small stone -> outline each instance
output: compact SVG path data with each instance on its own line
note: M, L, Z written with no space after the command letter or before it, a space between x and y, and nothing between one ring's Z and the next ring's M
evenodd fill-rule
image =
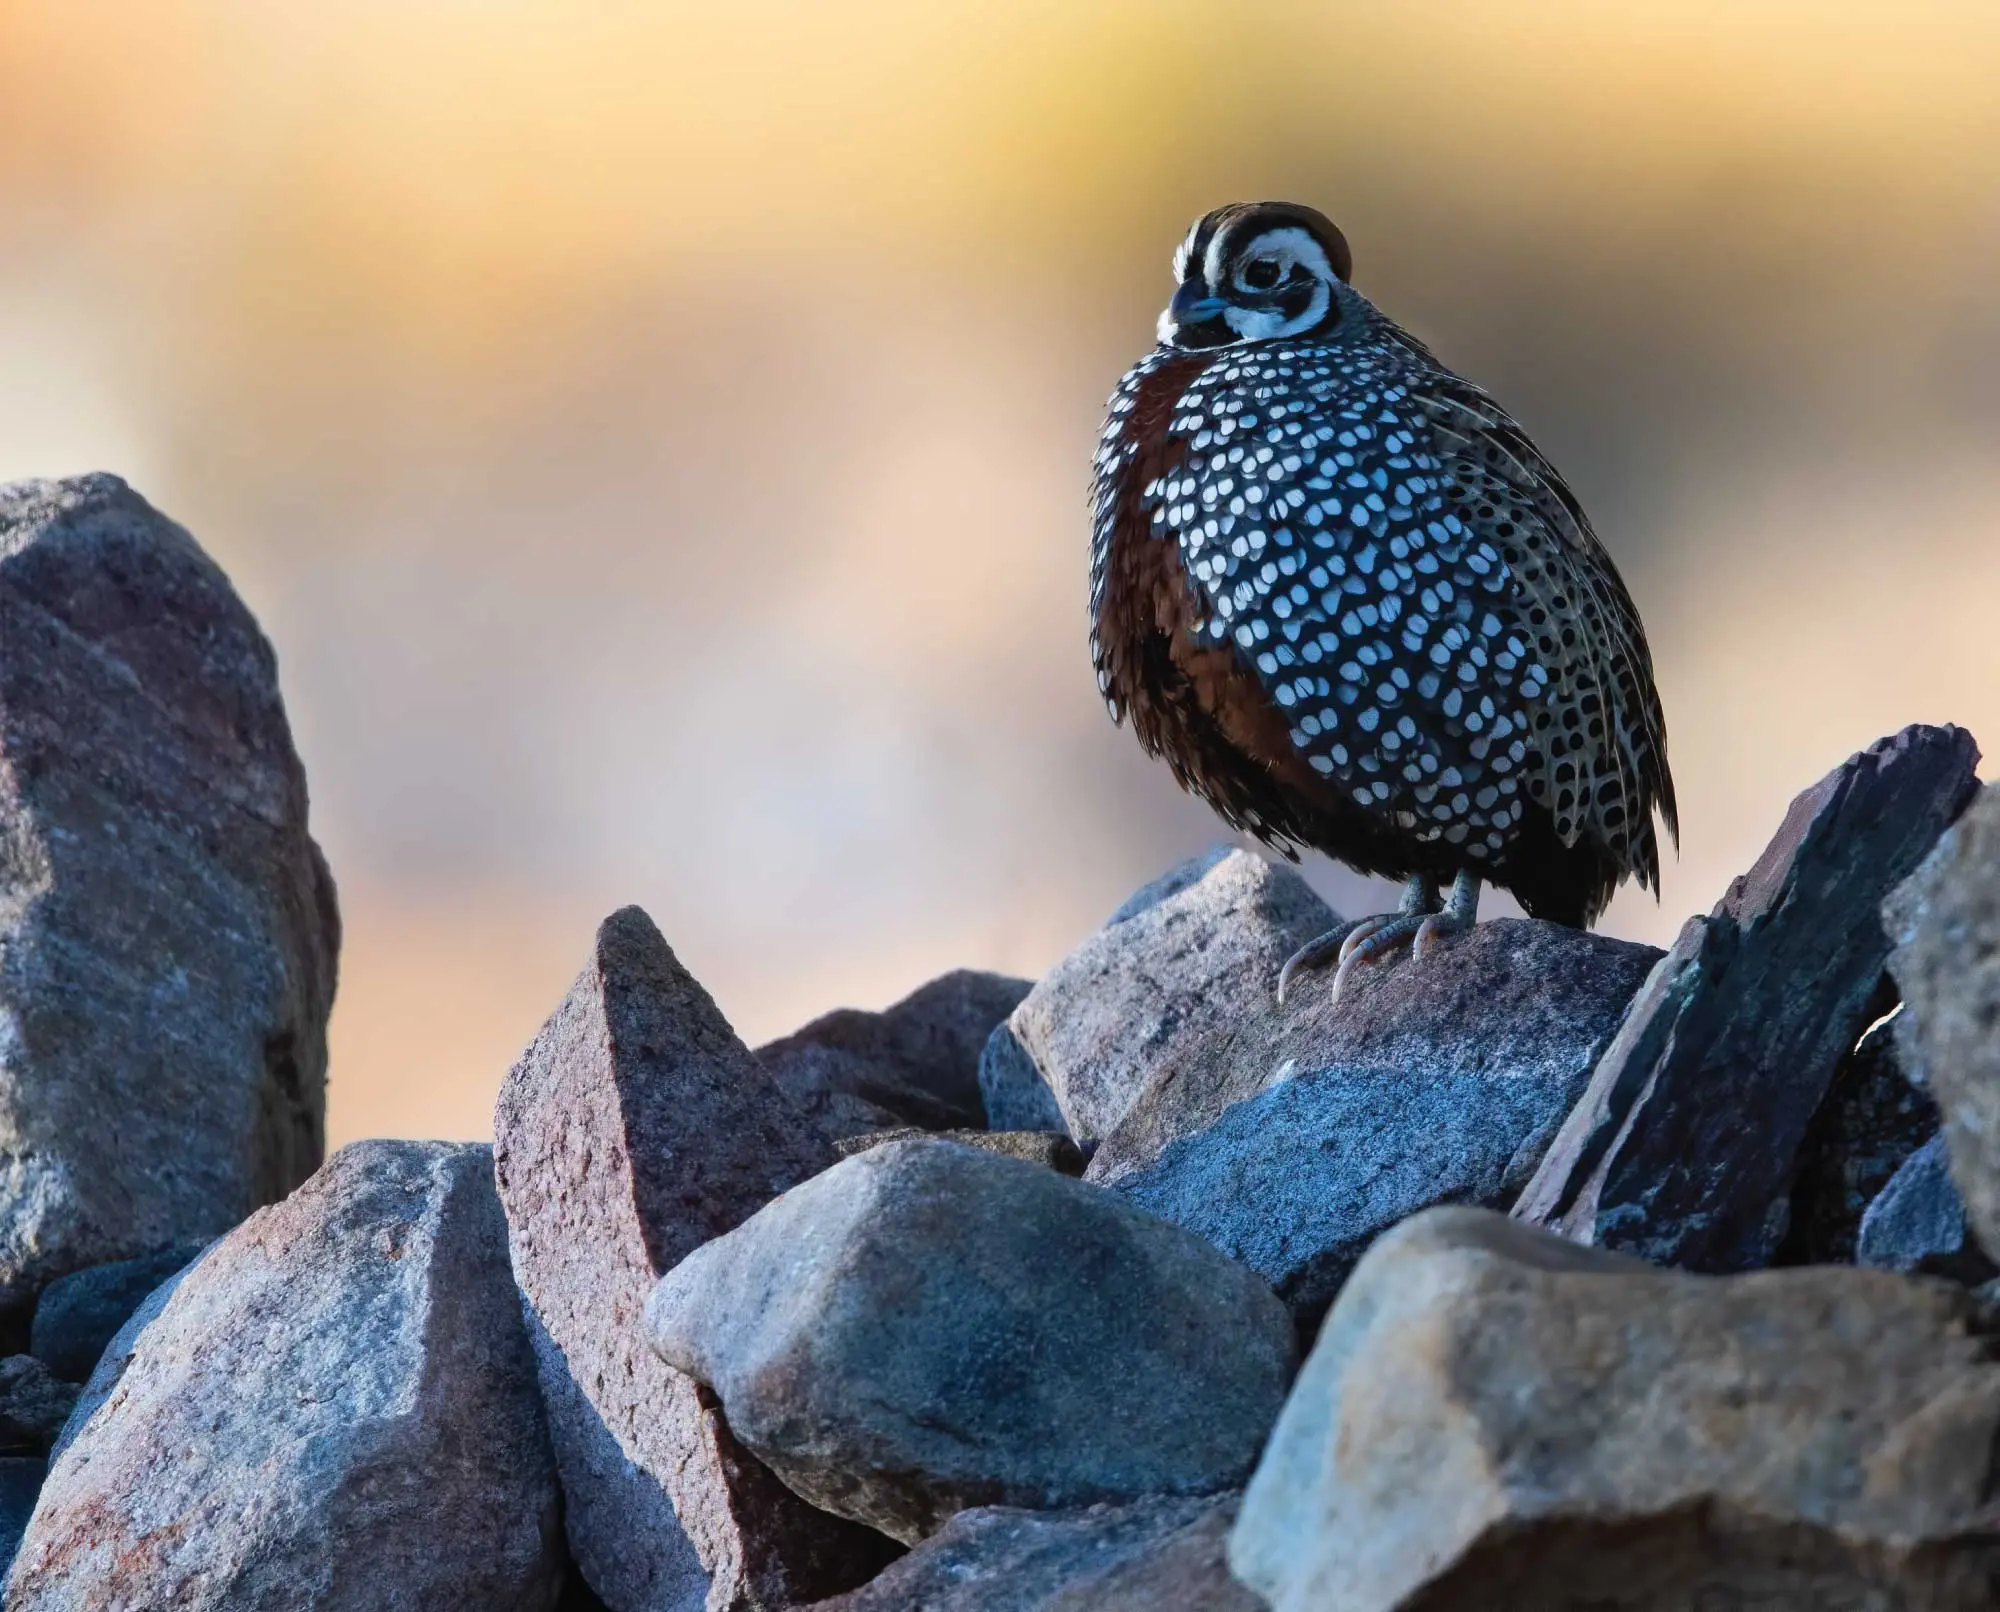
M1236 850L1214 864L1198 880L1097 932L1035 985L1008 1023L1052 1090L1069 1133L1080 1143L1109 1136L1153 1075L1187 1048L1241 1017L1275 1012L1278 973L1292 952L1339 922L1295 871Z
M988 1125L996 1130L1066 1130L1061 1107L1033 1059L1020 1042L1009 1023L996 1025L980 1055L979 1078Z
M1978 1241L1991 1253L2000 1254L2000 1037L1994 1030L2000 1023L2000 789L1989 784L1933 854L1886 904L1883 917L1896 943L1891 966L1907 1005L1898 1022L1899 1046L1910 1047L1941 1110L1953 1177Z
M749 1612L840 1592L866 1580L894 1554L887 1541L802 1503L738 1443L712 1396L648 1351L639 1325L647 1296L663 1271L835 1160L828 1133L749 1051L642 910L626 907L600 926L590 963L504 1082L495 1112L496 1175L562 1481L569 1548L581 1575L614 1612Z
M1245 1012L1163 1063L1093 1160L1089 1178L1109 1184L1154 1165L1170 1143L1213 1125L1229 1108L1286 1079L1330 1069L1401 1071L1416 1088L1476 1092L1490 1086L1537 1093L1534 1102L1560 1101L1557 1124L1615 1033L1626 1007L1660 954L1656 949L1545 922L1498 918L1449 940L1422 958L1357 969L1336 1001L1327 974L1297 980L1283 1008ZM1521 1159L1505 1193L1509 1202L1532 1172L1555 1130L1553 1125ZM1509 1154L1529 1139L1515 1136Z
M1059 1511L983 1508L962 1512L863 1590L816 1606L810 1612L1080 1612L1262 1612L1263 1602L1229 1575L1223 1552L1240 1497L1229 1493L1217 1497L1160 1499Z
M1082 1177L1085 1166L1083 1154L1065 1133L1042 1131L949 1131L933 1133L914 1127L903 1128L840 1139L835 1144L836 1152L844 1159L889 1142L929 1138L958 1144L1044 1166L1067 1176Z
M348 1146L284 1203L256 1213L188 1269L134 1340L116 1390L98 1404L55 1459L8 1584L8 1612L120 1607L229 1612L538 1609L553 1607L563 1574L556 1476L513 1285L488 1147L440 1143L368 1142Z
M1512 1212L1584 1243L1630 1252L1655 1263L1718 1273L1768 1265L1785 1240L1801 1146L1836 1072L1881 1006L1877 993L1891 946L1879 914L1884 896L1921 863L1976 791L1977 746L1959 728L1913 726L1855 756L1795 799L1781 828L1748 874L1736 879L1709 917L1691 919L1644 985L1585 1092Z
M148 1295L200 1253L204 1243L184 1243L168 1250L132 1260L87 1267L56 1280L41 1292L34 1311L29 1352L44 1362L55 1376L78 1383L87 1381L108 1344Z
M815 1503L913 1544L960 1511L987 1504L1054 1508L1156 1495L1213 1493L1241 1483L1282 1400L1295 1355L1288 1314L1257 1278L1197 1238L1136 1210L1112 1193L1023 1162L939 1141L903 1141L869 1150L800 1185L730 1233L693 1252L663 1278L646 1309L654 1349L719 1393L731 1429L795 1490Z
M1029 992L1029 981L962 969L938 978L882 1012L842 1009L823 1015L793 1034L756 1050L756 1057L809 1113L833 1119L825 1128L840 1136L911 1125L930 1131L987 1127L979 1074L982 1050L994 1030Z
M1972 1294L1943 1283L1838 1266L1715 1277L1660 1270L1474 1209L1444 1208L1416 1217L1375 1244L1334 1306L1251 1483L1228 1552L1233 1571L1281 1612L1431 1611L1682 1612L1710 1606L1960 1612L1989 1607L2000 1557L2000 1504L1992 1497L1992 1453L2000 1427L2000 1374L1989 1317Z
M0 1359L0 1455L46 1456L77 1402L79 1386L53 1378L45 1364L31 1356L23 1355Z
M291 739L270 646L223 574L185 531L164 518L115 476L94 475L0 487L0 957L0 1309L24 1310L40 1286L69 1271L219 1234L306 1179L322 1159L327 1017L333 996L339 928L332 877L308 833L306 779Z
M1869 1207L1861 1222L1855 1262L1868 1267L1944 1276L1974 1287L2000 1274L1970 1238L1963 1206L1952 1181L1945 1138L1940 1134L1909 1157Z

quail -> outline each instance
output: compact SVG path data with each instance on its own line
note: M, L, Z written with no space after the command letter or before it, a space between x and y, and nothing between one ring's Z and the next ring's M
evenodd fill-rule
M1351 254L1341 231L1310 206L1266 202L1223 206L1195 221L1173 257L1177 288L1158 322L1158 344L1125 375L1111 397L1094 464L1091 577L1092 655L1109 712L1228 822L1289 857L1313 849L1363 872L1407 881L1399 910L1314 940L1285 964L1278 990L1338 957L1336 995L1355 966L1471 927L1485 882L1511 891L1529 915L1587 929L1628 875L1658 893L1660 854L1655 818L1677 835L1663 719L1646 638L1631 597L1570 487L1513 418L1484 390L1456 374L1351 286Z

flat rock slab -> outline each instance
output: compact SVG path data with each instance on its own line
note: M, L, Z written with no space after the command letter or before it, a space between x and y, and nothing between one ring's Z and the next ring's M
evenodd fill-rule
M1153 1074L1187 1047L1246 1015L1274 1012L1279 969L1292 952L1339 922L1296 872L1238 850L1213 863L1200 877L1100 930L1047 974L1012 1013L1008 1024L1053 1093L1069 1132L1079 1143L1104 1137L1116 1127Z
M0 1308L22 1306L42 1284L71 1270L218 1234L307 1178L322 1159L326 1036L339 934L333 882L307 831L307 788L282 707L271 648L226 579L192 539L114 477L97 475L0 487L0 1024Z
M1030 991L1030 981L980 971L958 970L936 979L882 1012L840 1009L820 1017L789 1036L756 1049L756 1055L782 1088L834 1134L845 1136L911 1125L930 1131L987 1127L979 1074L980 1056L988 1038Z
M29 1353L43 1361L55 1376L78 1383L87 1381L104 1351L129 1318L155 1289L199 1254L205 1244L187 1243L150 1256L89 1267L56 1280L40 1293L34 1310Z
M817 1605L811 1612L1121 1612L1262 1612L1263 1602L1229 1576L1223 1551L1239 1498L1232 1494L1208 1498L1162 1499L1051 1512L989 1507L961 1513L862 1591Z
M1883 914L1896 943L1891 966L1907 1006L1898 1027L1899 1042L1911 1047L1942 1112L1953 1176L1977 1238L1990 1254L2000 1255L2000 1037L1995 1028L2000 1022L2000 788L1988 786L1921 869L1893 895Z
M961 1131L927 1132L919 1128L909 1127L838 1140L836 1150L841 1157L850 1157L886 1143L930 1138L953 1143L1041 1165L1073 1177L1082 1177L1086 1165L1082 1152L1065 1133L1048 1131Z
M248 1219L188 1271L135 1340L120 1380L56 1457L8 1585L8 1612L64 1608L175 1608L177 1612L336 1612L343 1608L532 1612L553 1607L563 1575L557 1483L493 1187L490 1149L445 1143L365 1142L344 1149L291 1198Z
M1357 970L1336 1002L1327 975L1298 980L1284 1006L1243 1014L1166 1060L1092 1160L1089 1179L1110 1183L1155 1164L1171 1142L1203 1131L1236 1104L1291 1076L1335 1068L1399 1071L1415 1090L1501 1086L1558 1094L1566 1111L1616 1031L1628 1004L1661 954L1657 949L1544 922L1501 918L1450 939L1419 961L1407 957Z
M647 1327L655 1349L719 1393L731 1429L800 1495L912 1544L960 1511L983 1505L1060 1507L1157 1495L1218 1492L1241 1483L1283 1398L1295 1355L1288 1314L1258 1278L1192 1235L1142 1213L1113 1194L1031 1164L948 1143L906 1140L867 1151L810 1180L672 1269L647 1304Z
M1827 1267L1714 1278L1656 1269L1476 1210L1435 1209L1377 1242L1334 1307L1250 1485L1229 1551L1233 1570L1281 1612L1493 1612L1682 1612L1710 1606L1960 1612L1989 1607L2000 1562L2000 1507L1992 1486L1993 1439L2000 1433L2000 1373L1990 1312L1957 1287L1880 1272Z
M1857 755L1795 799L1775 839L1707 917L1691 919L1645 984L1587 1089L1513 1213L1583 1242L1690 1269L1719 1272L1753 1269L1769 1263L1787 1234L1795 1170L1802 1142L1836 1071L1867 1026L1891 946L1879 915L1883 898L1922 862L1976 791L1977 747L1963 729L1913 726Z
M626 907L601 925L589 965L505 1081L495 1110L495 1168L564 1491L567 1540L581 1575L614 1612L732 1612L821 1597L866 1581L894 1552L887 1542L803 1504L738 1444L711 1396L648 1350L640 1326L646 1298L661 1273L834 1160L830 1137L743 1044L642 911Z

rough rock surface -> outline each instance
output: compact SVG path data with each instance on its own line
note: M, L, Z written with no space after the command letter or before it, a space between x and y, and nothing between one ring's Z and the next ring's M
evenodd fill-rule
M823 1015L791 1035L757 1049L756 1056L790 1095L822 1122L821 1128L843 1136L912 1125L930 1131L985 1128L989 1122L983 1103L979 1073L982 1050L993 1031L1029 992L1030 981L961 969L938 978L882 1012L842 1009Z
M79 1385L53 1378L45 1364L31 1356L22 1355L0 1359L0 1455L47 1455L78 1400Z
M0 1457L0 1585L4 1583L46 1477L47 1461L38 1457Z
M1945 1276L1974 1286L2000 1274L1971 1239L1963 1207L1951 1177L1945 1139L1941 1134L1911 1155L1869 1207L1862 1220L1857 1241L1856 1262L1868 1267Z
M1446 1208L1417 1218L1376 1244L1332 1312L1251 1484L1229 1552L1234 1571L1282 1612L1519 1608L1675 1612L1702 1607L1892 1607L1907 1612L1988 1607L2000 1556L2000 1505L1992 1490L1993 1439L2000 1430L2000 1376L1989 1312L1951 1285L1838 1267L1717 1278L1661 1271L1476 1210Z
M150 1294L200 1253L204 1244L190 1242L149 1256L85 1268L57 1280L41 1292L34 1309L29 1352L46 1364L54 1375L78 1383L87 1381L108 1344Z
M0 487L0 1026L0 1306L22 1306L43 1283L70 1270L221 1232L309 1176L323 1155L325 1040L339 934L333 883L307 831L306 782L289 734L270 647L225 578L190 537L112 476Z
M2000 789L1989 785L1919 871L1893 895L1883 914L1896 943L1892 968L1907 1005L1898 1027L1900 1044L1910 1045L1943 1115L1954 1179L1978 1240L1990 1251L2000 1255L2000 1032L2000 849Z
M697 1250L665 1276L646 1308L653 1347L720 1393L730 1427L801 1495L910 1543L936 1530L952 1513L982 1505L1068 1506L1158 1494L1212 1493L1241 1483L1283 1398L1295 1357L1287 1312L1258 1279L1196 1238L1134 1209L1115 1195L1031 1164L930 1140L893 1143L853 1157L792 1191L733 1232Z
M1505 1087L1539 1106L1555 1092L1566 1111L1617 1029L1625 1008L1660 955L1656 949L1543 922L1500 918L1444 943L1422 958L1358 970L1336 1002L1327 976L1300 980L1283 1007L1243 1014L1166 1060L1091 1162L1090 1179L1108 1183L1154 1164L1169 1143L1205 1129L1232 1107L1285 1077L1336 1068L1400 1071L1417 1091ZM1418 1202L1445 1201L1455 1194L1443 1191ZM1517 1134L1505 1147L1510 1154L1524 1139ZM1540 1151L1524 1161L1531 1173Z
M1654 1262L1710 1271L1748 1270L1770 1262L1787 1233L1794 1162L1835 1071L1865 1030L1890 948L1879 914L1883 897L1921 863L1976 790L1977 747L1963 729L1915 726L1858 754L1795 799L1775 839L1707 917L1691 919L1645 986L1514 1213L1577 1240L1634 1253Z
M1940 1118L1930 1095L1906 1079L1898 1054L1894 1020L1876 1025L1838 1068L1801 1144L1790 1204L1789 1230L1772 1263L1780 1265L1854 1263L1863 1216L1904 1163L1938 1131Z
M1228 1574L1223 1550L1239 1497L1162 1499L1051 1512L989 1507L962 1512L865 1589L813 1608L811 1612L1261 1612L1262 1602Z
M747 1049L642 911L626 907L601 925L589 965L503 1084L495 1115L496 1173L564 1489L568 1542L582 1576L615 1612L674 1612L779 1606L843 1591L865 1580L889 1555L885 1542L804 1505L738 1445L710 1397L647 1350L640 1323L646 1298L660 1274L835 1158L829 1137Z
M1419 1066L1325 1068L1286 1079L1230 1109L1207 1129L1172 1143L1152 1167L1120 1177L1114 1189L1150 1213L1194 1232L1265 1279L1307 1330L1314 1326L1366 1249L1377 1237L1419 1209L1450 1202L1504 1209L1518 1192L1588 1077L1587 1065L1557 1072L1441 1071Z
M1236 846L1222 843L1189 857L1132 893L1104 922L1107 929L1147 911L1197 883L1219 864L1238 853Z
M1275 1011L1278 971L1291 952L1339 922L1296 872L1246 852L1231 852L1192 883L1097 932L1038 982L1007 1022L1052 1089L1069 1133L1079 1142L1105 1137L1118 1124L1153 1074L1186 1048L1241 1018Z
M1065 1175L1079 1177L1084 1173L1085 1161L1081 1151L1065 1133L1046 1131L951 1131L932 1133L912 1126L886 1132L872 1133L836 1141L836 1151L844 1159L890 1142L929 1138L954 1143L1052 1168Z
M981 1053L978 1075L988 1125L997 1130L1066 1131L1066 1123L1056 1098L1028 1051L1022 1045L1008 1022L996 1026Z
M160 1284L141 1302L103 1350L51 1450L50 1462L56 1461L87 1424L92 1416L114 1393L137 1348L139 1338L204 1255L199 1255Z
M375 1142L346 1147L288 1201L257 1213L202 1257L138 1336L116 1393L99 1405L54 1463L7 1589L8 1612L63 1608L174 1607L178 1612L366 1608L533 1610L552 1607L562 1578L558 1491L485 1146Z

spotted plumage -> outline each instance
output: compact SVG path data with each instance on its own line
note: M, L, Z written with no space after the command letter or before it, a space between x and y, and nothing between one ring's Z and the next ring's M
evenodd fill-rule
M1112 397L1096 460L1092 568L1093 654L1110 711L1229 821L1288 853L1315 848L1368 873L1442 881L1465 874L1512 889L1530 914L1588 926L1627 875L1658 889L1657 811L1672 832L1675 806L1649 652L1633 602L1570 489L1517 424L1481 389L1451 372L1349 285L1346 244L1330 223L1309 208L1261 203L1218 210L1197 223L1175 259L1182 285L1161 323L1161 343L1126 375Z

